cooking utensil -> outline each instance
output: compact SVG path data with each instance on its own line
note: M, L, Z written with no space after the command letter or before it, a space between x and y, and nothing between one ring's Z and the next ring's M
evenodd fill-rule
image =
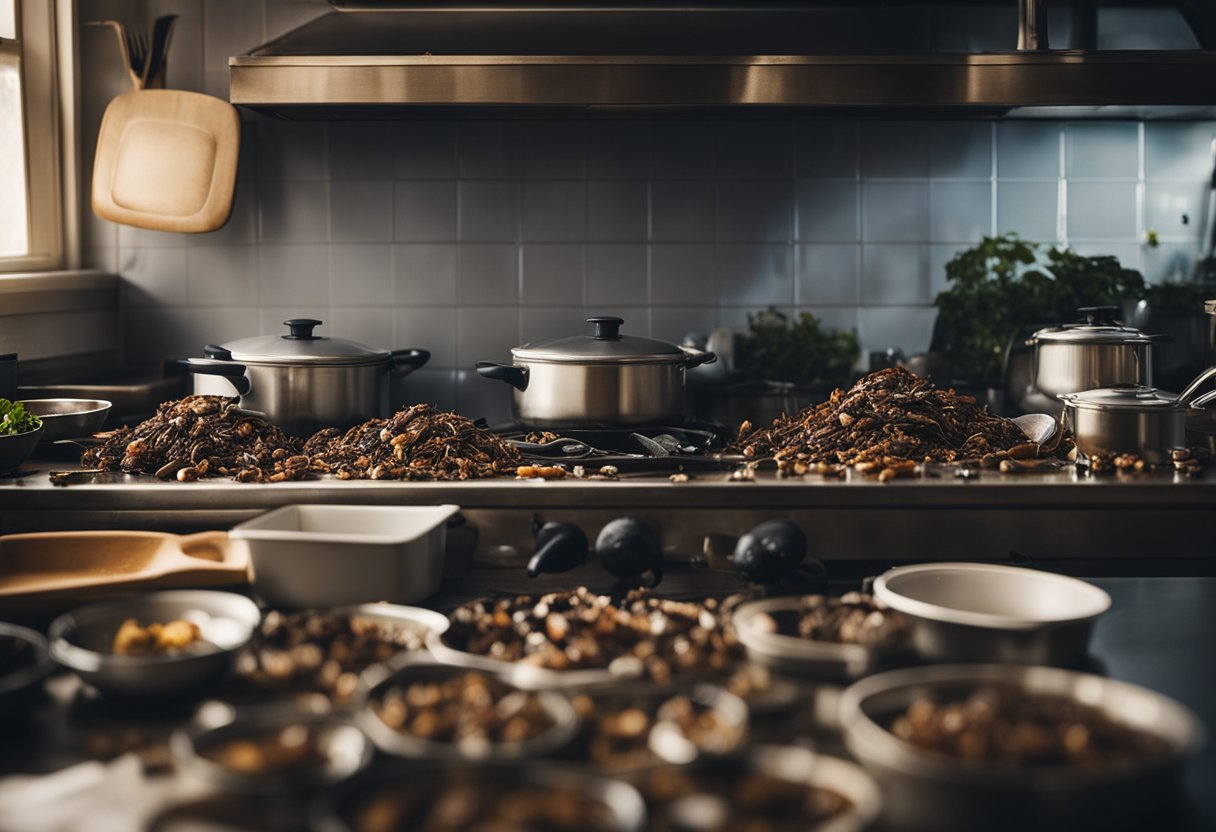
M512 385L512 410L516 422L530 427L559 429L632 427L653 424L683 422L685 414L685 369L716 361L714 353L682 348L660 340L620 334L623 318L602 316L585 319L596 327L594 336L581 335L530 343L512 349L512 366L482 360L476 365L480 375Z
M0 435L0 475L9 472L17 468L31 455L38 444L45 429L44 425L40 424L35 429L16 434Z
M257 605L247 598L233 593L199 590L175 590L102 602L79 608L54 620L49 628L50 654L57 662L76 672L83 680L105 694L137 698L150 698L176 696L202 687L228 673L238 651L248 643L261 617ZM205 643L175 654L139 656L113 654L112 641L123 621L133 618L145 625L184 619L199 625Z
M64 398L47 398L43 399L25 399L20 402L27 410L40 418L45 429L38 444L49 444L58 440L89 436L93 433L101 429L111 408L111 402L104 400Z
M558 573L568 571L586 562L588 558L589 543L586 534L577 526L571 523L559 522L550 522L540 526L534 521L535 551L527 566L528 577L535 577L542 573Z
M874 596L908 619L913 647L926 660L936 662L987 661L1074 666L1085 660L1094 623L1110 606L1110 597L1103 590L1074 578L1023 568L983 563L931 563L890 568L874 581Z
M50 658L46 639L42 634L28 628L0 621L0 640L26 644L30 662L4 667L0 672L0 725L21 713L41 683L55 668ZM6 654L7 660L8 648L0 647Z
M219 702L209 702L202 707L196 717L176 730L170 737L169 748L177 763L201 779L227 791L256 794L305 792L346 780L367 766L375 750L366 736L346 719L327 713L277 703L236 709ZM237 769L211 758L209 753L230 742L254 743L272 739L286 730L304 729L321 759L283 772L259 772Z
M637 518L623 517L612 520L601 529L595 544L595 553L604 569L619 579L628 580L650 575L647 585L653 588L663 580L663 560L661 543L651 528Z
M61 610L83 600L116 593L179 586L214 586L240 584L248 582L248 559L242 548L230 545L227 533L207 532L186 536L142 531L72 531L17 534L0 537L0 607L10 610L33 611Z
M1134 328L1121 325L1114 318L1118 311L1117 307L1086 307L1077 310L1085 322L1041 329L1026 342L1034 348L1031 373L1035 389L1049 397L1123 384L1152 384L1152 344L1171 339L1167 336L1148 336Z
M884 796L884 822L898 829L975 829L998 830L1152 828L1148 815L1170 807L1177 798L1183 768L1205 743L1202 725L1188 709L1154 691L1099 676L1052 668L993 665L945 665L891 671L866 678L845 690L839 708L846 746L876 780ZM889 719L919 699L950 694L963 696L983 685L1012 685L1028 692L1061 696L1095 708L1114 721L1158 736L1169 745L1166 757L1104 766L1068 767L1058 766L1018 767L957 759L924 749L899 739L886 728Z
M255 592L272 604L293 607L317 607L377 601L412 603L434 595L442 582L447 520L460 509L456 505L417 506L286 505L240 524L231 530L231 538L247 545Z
M1216 400L1216 390L1203 395L1196 395L1206 382L1216 376L1216 368L1210 368L1200 375L1178 396L1160 392L1153 388L1133 385L1090 390L1060 397L1065 403L1065 417L1074 434L1078 452L1090 458L1104 453L1133 453L1153 464L1170 463L1172 450L1187 447L1186 428L1188 414Z
M260 336L204 347L207 359L189 358L183 363L193 373L221 376L229 380L241 398L241 407L264 413L270 421L290 433L308 435L323 427L348 427L375 417L389 416L389 375L402 377L426 364L431 353L421 349L383 350L352 341L315 335L313 330L323 322L313 319L290 319L283 322L289 334Z
M1060 426L1055 417L1045 413L1030 413L1010 419L1023 431L1029 441L1042 445L1052 438Z
M352 706L359 726L383 752L397 756L435 761L472 760L491 762L541 757L567 744L578 729L579 720L568 698L555 690L533 692L551 725L533 738L521 741L470 745L426 739L396 730L384 722L372 707L392 687L403 687L415 683L438 683L465 675L466 669L437 662L429 657L408 654L386 664L376 665L364 671ZM509 675L493 674L502 683L514 687Z

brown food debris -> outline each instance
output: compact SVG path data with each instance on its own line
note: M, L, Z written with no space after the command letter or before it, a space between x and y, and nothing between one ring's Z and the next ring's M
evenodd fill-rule
M184 620L176 620L163 624L154 622L143 628L136 619L126 619L119 628L112 642L112 652L116 655L128 656L171 655L178 653L195 643L204 641L201 632L197 624Z
M560 465L522 465L517 467L515 472L517 477L521 479L560 479L565 477L568 472L564 466Z

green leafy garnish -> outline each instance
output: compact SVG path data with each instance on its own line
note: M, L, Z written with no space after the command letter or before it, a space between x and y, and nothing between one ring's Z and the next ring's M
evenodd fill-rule
M36 429L42 424L41 419L35 415L28 412L21 403L11 401L0 397L0 435L11 435L23 433Z
M820 321L806 311L792 321L778 310L772 308L749 316L749 330L736 338L735 357L737 370L744 379L759 381L774 381L829 388L847 386L860 353L860 346L855 332L823 329Z

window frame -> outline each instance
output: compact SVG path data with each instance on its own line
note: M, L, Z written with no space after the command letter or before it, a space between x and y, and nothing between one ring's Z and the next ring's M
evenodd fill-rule
M29 248L25 255L0 258L0 279L13 272L49 271L75 266L74 257L65 257L65 242L69 234L65 226L76 188L67 188L63 123L66 115L61 104L66 98L60 56L73 45L70 39L64 42L63 31L56 24L66 12L66 21L73 20L71 0L15 0L16 21L19 34L18 41L0 41L0 50L18 55L20 61L26 173L26 200Z

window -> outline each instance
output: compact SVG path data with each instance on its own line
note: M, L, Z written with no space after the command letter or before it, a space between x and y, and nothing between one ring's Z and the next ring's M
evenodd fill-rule
M0 272L55 269L63 266L63 244L60 134L59 129L59 93L56 65L57 44L54 12L60 4L43 0L0 0Z

